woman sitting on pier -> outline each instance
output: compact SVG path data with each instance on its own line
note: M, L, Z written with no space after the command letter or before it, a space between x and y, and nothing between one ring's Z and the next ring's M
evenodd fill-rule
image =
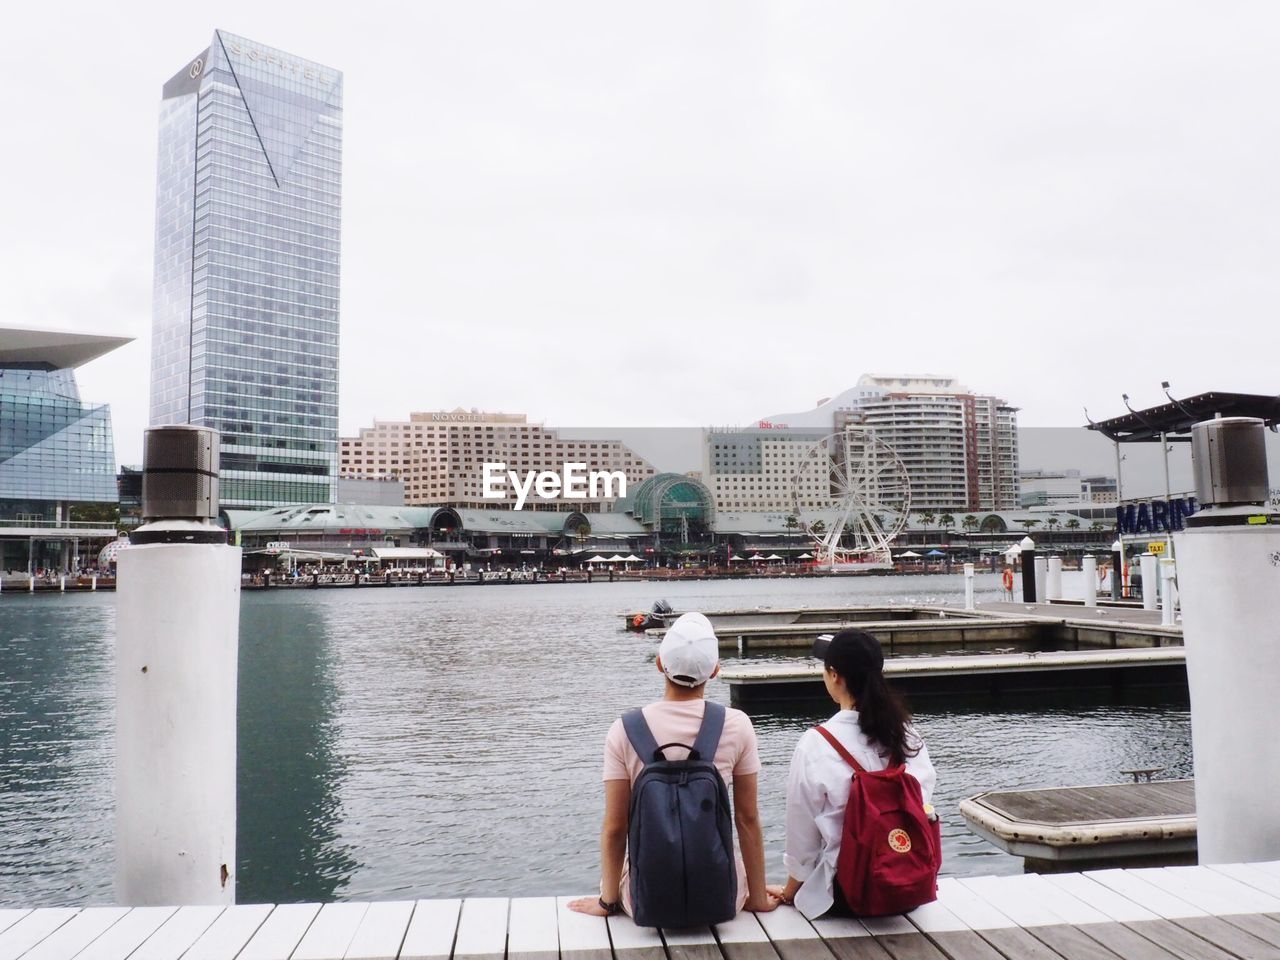
M909 711L896 693L889 688L883 674L883 654L879 641L864 631L848 628L815 643L814 655L824 659L823 677L829 696L841 709L821 726L867 771L877 771L901 764L919 782L925 813L932 815L930 803L936 777L923 741L912 726ZM785 865L789 875L785 887L770 887L770 892L784 903L792 903L811 919L830 913L847 916L850 912L835 876L851 782L851 767L818 727L803 733L793 754L787 788Z

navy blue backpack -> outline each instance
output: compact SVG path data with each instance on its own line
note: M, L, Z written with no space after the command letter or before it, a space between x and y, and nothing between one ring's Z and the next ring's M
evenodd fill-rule
M690 927L727 922L737 913L737 871L733 848L733 822L728 790L713 762L727 715L724 706L707 701L701 727L692 747L674 743L658 746L639 708L626 712L622 718L626 734L645 767L632 786L628 833L628 850L633 918L637 926ZM687 760L667 760L663 752L671 746L690 750Z

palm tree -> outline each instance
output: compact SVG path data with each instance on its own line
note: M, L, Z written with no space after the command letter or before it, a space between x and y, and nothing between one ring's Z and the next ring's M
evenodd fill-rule
M1049 516L1045 521L1046 528L1051 531L1058 526L1060 522L1058 516Z
M978 518L972 514L968 514L962 519L961 524L963 529L968 532L974 532L978 529L979 523Z
M798 517L794 514L790 514L785 518L784 525L789 532L794 532L799 527L800 523Z
M955 518L950 512L943 512L938 518L938 522L941 528L945 531L949 531L951 527L955 525Z
M1064 526L1067 530L1075 531L1080 529L1081 523L1079 519L1073 517L1067 520Z
M1023 528L1029 532L1035 527L1039 525L1041 521L1037 519L1024 519L1022 522Z
M935 513L931 508L918 513L918 519L922 526L927 530L935 521Z
M1089 530L1096 533L1104 530L1105 526L1102 521L1095 520L1090 524Z
M817 537L821 537L824 533L825 535L826 527L824 520L819 519L812 524L810 528L811 533Z

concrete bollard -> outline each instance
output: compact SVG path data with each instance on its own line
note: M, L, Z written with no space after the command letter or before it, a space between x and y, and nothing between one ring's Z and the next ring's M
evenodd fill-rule
M974 582L975 572L973 563L964 563L965 592L965 610L972 611L976 609L975 599Z
M237 659L241 552L211 520L217 516L218 434L211 429L184 426L148 429L144 444L143 513L147 521L118 556L116 675L117 701L116 764L116 900L124 906L213 904L230 905L235 901Z
M1280 643L1274 642L1280 615L1280 517L1270 512L1263 422L1249 418L1224 418L1195 425L1191 435L1197 499L1202 507L1174 537L1191 709L1199 863L1210 864L1280 860L1280 738L1276 734L1280 705L1274 693L1280 684Z
M34 575L29 575L29 591L27 592L34 593L35 591L35 579Z
M1042 603L1048 601L1047 590L1047 562L1048 558L1043 556L1036 556L1034 563L1034 574L1036 589L1036 594Z
M1144 553L1139 557L1142 582L1142 597L1144 610L1156 610L1158 606L1159 586L1158 559L1154 554Z
M1174 561L1170 559L1161 559L1159 563L1160 591L1160 600L1163 625L1170 626L1174 624L1176 603L1175 598L1175 587L1176 569Z
M66 586L66 575L60 575L59 582L59 586L60 592L65 592Z
M91 592L96 592L98 578L97 574L93 574L91 578Z
M1097 559L1090 554L1082 558L1082 576L1083 586L1082 590L1084 606L1089 607L1096 607L1098 599L1097 566Z
M1019 563L1022 581L1024 603L1035 603L1037 599L1037 579L1035 574L1036 560L1035 542L1029 536L1024 538L1020 543Z
M1112 546L1112 556L1110 577L1111 587L1111 597L1114 602L1122 599L1123 581L1124 552L1122 542L1117 539Z
M1046 588L1045 595L1047 600L1063 600L1062 585L1062 558L1058 556L1050 556L1047 562Z

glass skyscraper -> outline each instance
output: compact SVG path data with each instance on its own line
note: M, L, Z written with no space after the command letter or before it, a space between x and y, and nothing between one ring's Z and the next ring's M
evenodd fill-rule
M338 450L338 380L342 113L342 73L222 31L215 31L211 44L164 85L160 112L150 417L154 425L190 423L219 429L222 441L220 494L223 506L249 508L335 500Z

